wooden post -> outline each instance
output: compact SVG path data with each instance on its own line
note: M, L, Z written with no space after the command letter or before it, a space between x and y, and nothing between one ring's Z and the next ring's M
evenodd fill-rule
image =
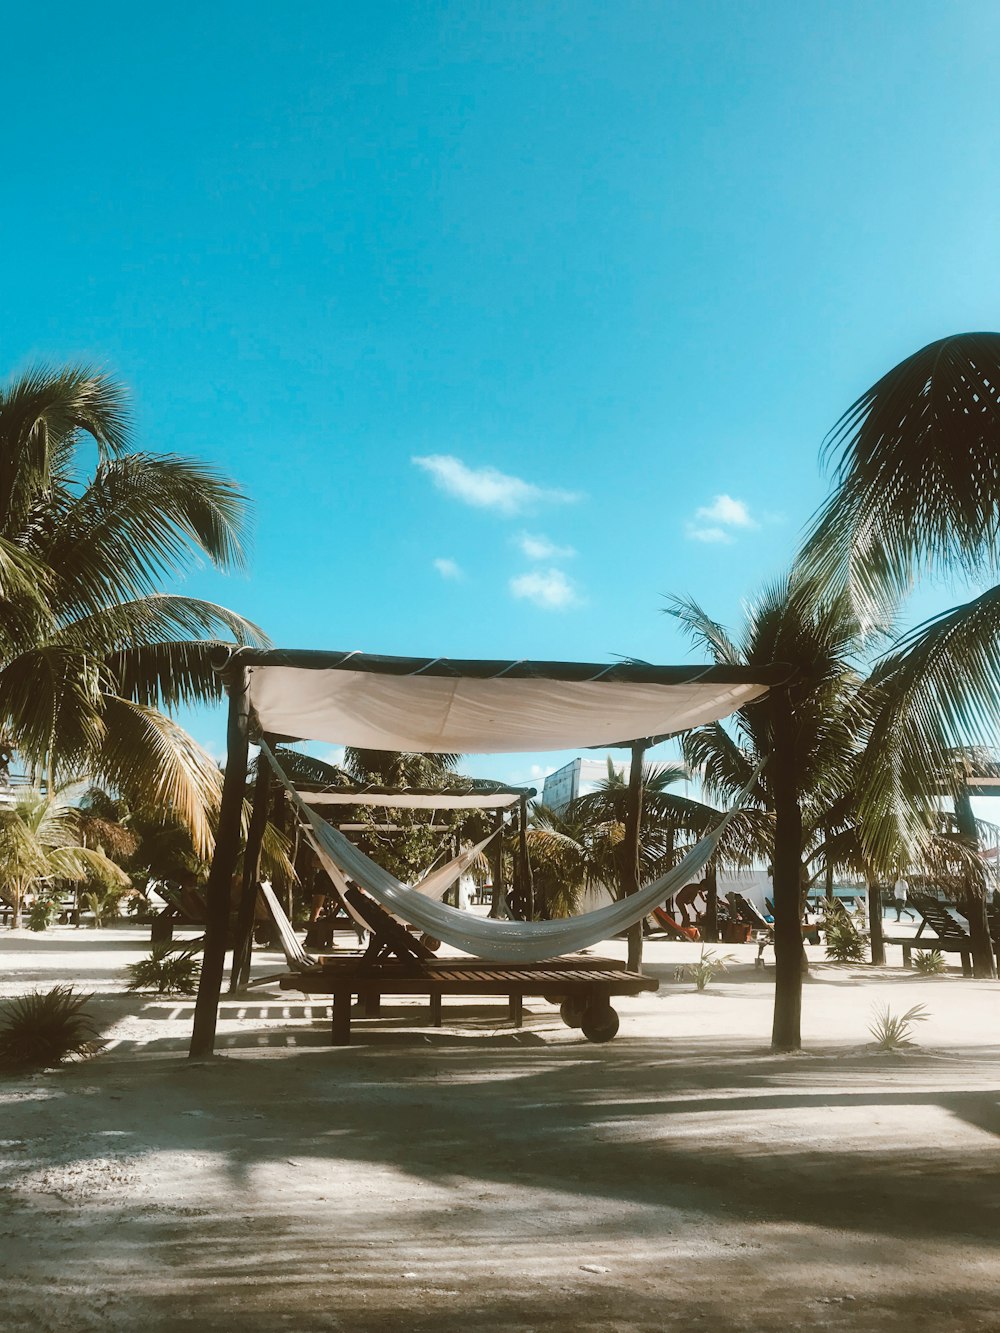
M623 861L623 893L627 896L637 893L640 886L640 850L642 803L642 768L647 741L633 741L631 749L631 761L627 796ZM641 919L628 929L627 967L629 971L642 972L643 923Z
M208 1058L214 1053L218 1006L223 976L229 920L232 883L240 845L242 808L247 770L249 729L248 683L245 668L238 667L227 671L225 680L229 701L227 744L228 750L214 854L206 890L207 914L204 951L189 1054L191 1058Z
M718 942L719 937L718 916L718 872L717 859L714 855L706 867L705 872L704 884L706 904L702 930L702 939L708 942Z
M271 784L271 769L262 752L258 758L258 767L253 796L252 811L244 854L242 883L229 992L234 994L244 989L248 981L251 961L260 853L269 813Z
M995 978L997 974L987 911L985 876L966 872L963 909L969 923L969 930L972 946L973 975L978 978ZM969 848L979 851L978 830L967 786L963 786L955 800L955 813L959 834Z
M491 866L493 882L491 906L489 914L490 918L501 919L507 917L504 884L503 845L503 831L505 819L503 810L497 810L495 826L497 835L494 841L491 857Z
M524 921L532 921L534 917L534 903L533 882L526 840L527 824L527 796L521 796L519 802L519 831L518 854L519 858L523 917Z
M776 1051L798 1050L801 1045L801 1007L803 947L801 932L801 891L802 821L796 774L794 717L788 689L775 689L770 696L773 733L773 743L769 776L775 817L773 878L775 915L774 930L776 965L775 999L772 1032L772 1049Z

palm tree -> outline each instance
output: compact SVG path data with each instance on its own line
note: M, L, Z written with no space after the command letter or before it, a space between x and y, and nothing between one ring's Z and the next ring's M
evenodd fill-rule
M176 810L189 826L200 852L211 845L210 816L220 792L220 774L209 758L162 709L219 697L221 688L209 658L217 639L262 644L262 632L241 617L215 604L157 591L161 580L179 575L204 556L221 570L241 569L248 503L234 483L200 460L132 451L123 389L108 377L82 368L28 372L0 391L0 738L50 784L81 771L134 800ZM96 463L87 465L85 445L96 449Z
M690 765L682 764L644 764L641 779L640 871L643 879L650 879L670 869L686 848L682 845L687 837L701 838L711 831L723 817L723 812L710 804L670 791L673 784L691 779ZM744 867L752 863L765 845L759 812L747 808L730 822L718 849L706 868L706 908L704 930L706 939L717 939L717 877L719 869ZM609 758L607 779L574 803L574 811L596 823L618 829L614 847L618 853L611 860L612 881L620 895L624 892L626 869L621 855L628 802L628 784L623 770L615 769Z
M858 735L855 700L859 678L854 663L858 640L857 623L847 594L824 597L813 582L791 575L770 587L748 608L746 626L737 640L690 599L672 598L668 611L681 621L692 638L722 665L788 664L790 680L764 700L741 709L732 719L733 734L717 723L694 731L684 742L687 761L702 768L705 788L710 795L727 799L752 780L758 761L768 760L749 793L752 804L773 819L773 874L775 917L776 985L772 1045L775 1050L797 1050L801 1044L802 943L800 930L802 889L813 811L826 811L846 789Z
M454 754L417 753L375 750L347 747L345 751L344 765L348 773L357 781L400 787L444 787L453 776L461 756Z
M84 846L81 815L64 789L45 794L29 789L20 794L13 808L0 812L0 894L12 907L12 928L19 928L24 897L56 881L83 882L89 880L122 891L130 887L128 876L101 850Z
M837 587L848 587L863 618L870 623L888 620L919 572L958 568L973 581L992 585L967 602L916 628L900 643L882 668L891 687L870 762L858 777L865 804L883 809L882 826L890 838L891 815L903 808L898 776L924 772L927 798L934 790L934 775L946 773L953 747L991 743L1000 723L1000 441L1000 333L971 333L950 336L924 347L884 375L846 411L828 438L827 452L836 458L836 488L813 526L802 555L803 565ZM980 941L990 941L983 894L973 908L973 929ZM992 975L992 952L981 946L975 971Z

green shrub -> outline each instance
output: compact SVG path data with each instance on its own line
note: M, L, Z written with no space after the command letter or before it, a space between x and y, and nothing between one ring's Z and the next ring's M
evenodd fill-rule
M81 1009L92 996L78 994L72 986L57 986L48 992L35 992L9 1002L0 1014L0 1067L11 1069L43 1068L58 1064L68 1055L93 1055L101 1046L94 1020Z
M128 989L133 991L148 990L161 994L194 994L198 985L199 963L193 958L189 946L175 954L171 945L159 945L154 947L148 956L127 967L130 977Z
M700 992L704 990L717 971L726 971L728 965L735 960L735 955L729 954L717 957L713 950L706 951L703 945L697 964L688 966L686 970L688 976L694 980L696 990Z
M826 910L824 924L826 957L834 962L865 962L865 942L854 922L840 903L833 905Z
M946 959L940 950L934 949L929 951L916 951L913 956L913 964L916 971L925 975L935 975L943 973L946 968Z
M40 932L45 930L54 923L59 914L59 905L54 899L44 896L40 896L35 899L27 913L26 924L28 929L35 932Z
M912 1007L901 1016L894 1015L887 1007L877 1011L873 1022L868 1026L879 1050L890 1051L914 1045L910 1037L911 1023L927 1020L930 1015L922 1003Z

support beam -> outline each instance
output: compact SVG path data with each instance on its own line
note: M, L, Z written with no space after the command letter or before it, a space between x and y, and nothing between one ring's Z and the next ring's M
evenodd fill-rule
M251 815L243 861L242 887L235 940L229 990L233 994L244 989L249 978L252 954L253 932L261 847L269 815L272 771L261 753L254 789Z
M492 896L489 917L495 919L504 919L509 915L505 897L503 851L503 832L505 821L504 811L497 811L495 822L496 837L493 842L490 857L492 880Z
M773 872L775 918L774 933L776 964L775 996L771 1048L776 1051L798 1050L801 1045L801 1010L803 950L801 923L802 818L796 774L795 722L788 689L773 690L770 697L773 734L769 778L775 818Z
M246 671L241 666L228 674L225 681L229 700L227 736L227 757L214 855L206 890L207 916L202 968L196 1004L190 1054L191 1058L208 1058L214 1053L218 1006L223 977L230 910L231 888L240 847L242 812L247 770L249 730L249 704Z
M628 896L638 893L640 885L640 837L642 809L642 770L647 740L638 740L631 744L631 761L627 796L623 860L623 893ZM643 923L641 919L628 929L627 970L640 973L642 965Z
M521 887L521 897L522 919L531 922L534 918L534 903L533 880L528 853L526 834L527 830L527 796L521 796L519 803L519 836L518 841L519 875Z

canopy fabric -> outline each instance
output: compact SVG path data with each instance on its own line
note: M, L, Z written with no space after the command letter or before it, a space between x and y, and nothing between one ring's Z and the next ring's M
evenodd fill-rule
M527 797L535 793L527 789L522 792L506 790L493 793L484 791L448 792L387 791L367 789L332 788L322 792L312 792L298 789L300 800L311 807L354 806L389 809L433 810L494 810L507 809L517 804L523 795Z
M437 938L475 956L498 961L535 962L583 949L617 934L638 922L704 869L730 820L740 809L757 776L756 772L733 809L723 817L716 829L700 841L675 868L632 895L601 908L566 920L543 922L501 921L480 917L435 902L409 888L367 856L335 828L327 824L301 802L266 743L261 747L309 825L313 842L325 856L390 911Z
M663 737L725 716L760 697L789 673L784 667L660 667L637 664L491 662L375 657L358 654L242 650L231 659L247 666L250 703L261 732L276 737L323 741L366 749L452 753L503 753L621 745L636 739Z

